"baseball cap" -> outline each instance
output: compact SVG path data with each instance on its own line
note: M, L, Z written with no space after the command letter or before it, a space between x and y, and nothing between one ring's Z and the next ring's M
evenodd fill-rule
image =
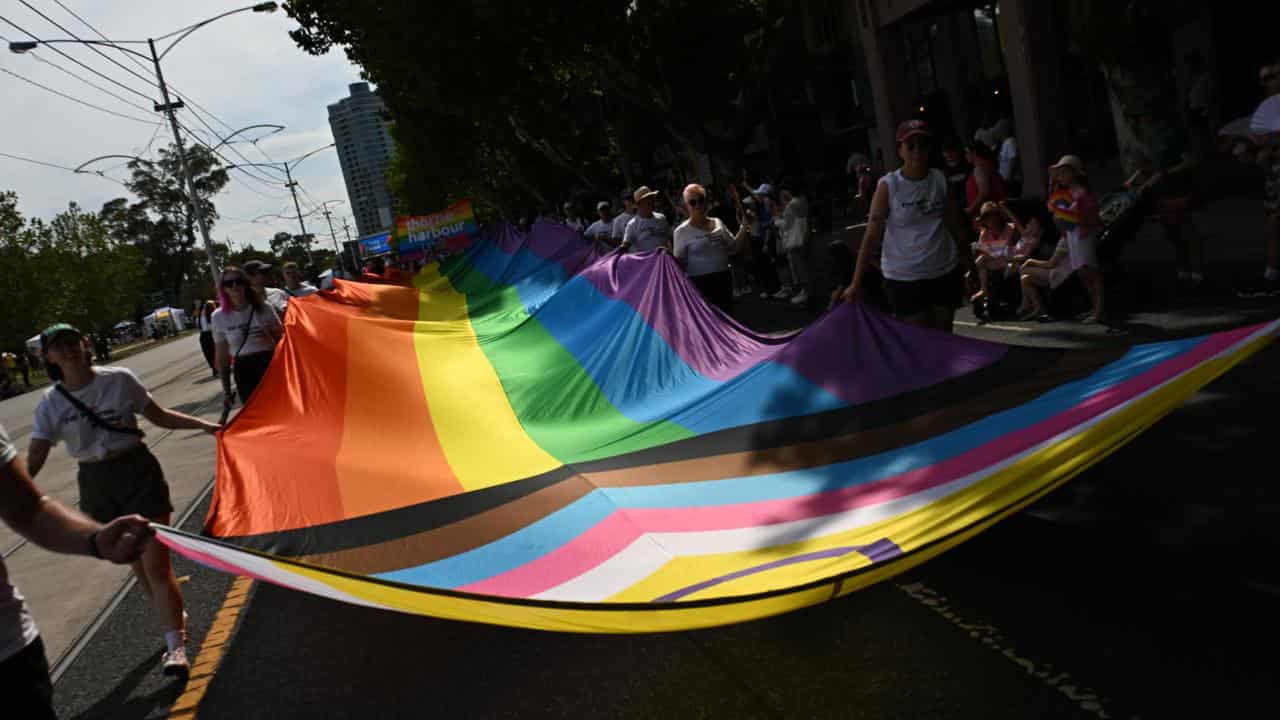
M611 204L608 200L603 200L597 203L596 210L604 210L611 209Z
M56 323L46 328L41 334L41 346L42 350L47 350L49 346L57 335L68 332L80 336L84 335L76 328L68 323Z
M271 270L273 266L271 264L258 260L251 260L243 264L242 268L246 273L256 274L266 272Z
M620 197L624 200L633 200L634 195L634 191L629 188L622 190Z
M773 193L773 189L771 185L767 183L764 183L751 192L756 195L760 195L771 196Z
M914 136L920 135L931 137L928 125L924 120L916 119L903 122L899 125L896 136L896 142L901 143Z

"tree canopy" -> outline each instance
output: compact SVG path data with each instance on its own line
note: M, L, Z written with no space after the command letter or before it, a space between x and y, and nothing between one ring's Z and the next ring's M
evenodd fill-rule
M303 50L319 54L339 45L377 86L392 116L397 150L390 179L405 212L423 212L467 196L506 212L551 204L546 192L566 188L612 197L621 183L676 184L697 174L710 155L713 173L731 173L749 130L744 119L763 82L756 66L767 59L753 50L748 38L766 32L782 16L764 0L724 0L709 14L705 3L688 0L583 0L573 3L514 3L486 0L467 2L392 0L379 3L376 12L359 0L294 0L287 10L302 26L291 35Z
M133 203L122 197L106 203L99 214L116 240L137 246L141 253L145 282L150 290L170 290L176 298L184 295L184 286L188 283L201 284L208 295L207 263L196 221L182 177L176 147L159 149L159 159L155 162L135 160L129 164L130 177L124 185L138 198ZM212 198L228 184L229 177L214 154L203 146L186 147L188 162L206 222L212 231L218 217Z
M17 196L11 192L0 193L0 262L5 270L0 275L0 347L10 350L22 347L23 341L55 321L69 322L88 332L107 332L118 320L138 314L144 289L141 251L131 243L114 238L107 225L97 214L86 212L73 203L49 221L25 219L17 209Z

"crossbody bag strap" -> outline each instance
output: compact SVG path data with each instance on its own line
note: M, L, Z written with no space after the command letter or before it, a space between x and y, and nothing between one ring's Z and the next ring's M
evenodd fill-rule
M252 331L252 322L256 308L251 306L251 310L250 314L241 343L234 354L232 359L238 359L239 355Z
M108 423L72 394L59 382L54 385L55 389L87 418L97 428L110 432L135 436L140 438L145 436L144 432L137 428L118 427Z

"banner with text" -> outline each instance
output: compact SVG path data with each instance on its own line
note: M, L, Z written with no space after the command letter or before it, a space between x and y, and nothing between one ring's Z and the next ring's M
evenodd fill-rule
M438 255L450 254L464 249L470 245L478 231L471 200L465 200L454 204L442 211L426 215L397 217L394 235L394 244L400 257L423 253Z

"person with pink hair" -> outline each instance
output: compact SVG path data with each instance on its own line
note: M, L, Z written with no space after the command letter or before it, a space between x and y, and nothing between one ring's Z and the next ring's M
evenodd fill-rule
M230 383L233 374L241 404L246 403L268 368L276 345L283 336L283 328L279 315L239 267L227 266L220 275L219 290L220 308L213 313L212 320L217 370L222 380L226 406L230 406L234 398Z

